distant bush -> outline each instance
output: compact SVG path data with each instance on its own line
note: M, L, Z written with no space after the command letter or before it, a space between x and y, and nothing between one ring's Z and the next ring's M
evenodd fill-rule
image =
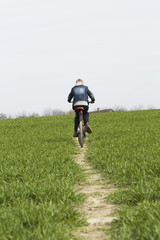
M22 113L15 114L17 115L14 117L19 118L27 118L28 116L26 112L22 112Z
M34 112L30 114L29 113L28 117L39 117L39 114Z
M66 115L66 113L64 111L57 109L52 110L54 109L47 109L45 110L44 111L43 116L53 116L62 115Z
M144 108L144 106L140 104L138 105L136 105L132 108L130 109L135 111L139 110L143 110Z
M118 112L127 111L127 108L126 108L122 106L117 106L119 105L116 106L112 108L114 112Z
M4 113L0 113L0 119L7 119L7 115Z

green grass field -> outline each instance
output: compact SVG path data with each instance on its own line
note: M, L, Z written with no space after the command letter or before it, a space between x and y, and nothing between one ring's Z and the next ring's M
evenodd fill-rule
M156 240L160 239L160 110L149 110L145 111L120 112L101 114L96 114L90 117L93 129L93 133L88 142L89 151L88 152L88 160L94 167L99 169L103 173L107 180L115 184L118 189L114 194L111 194L107 200L119 205L120 209L118 213L119 220L112 223L111 230L111 239L128 240Z
M73 116L58 116L56 117L28 118L22 119L1 120L0 123L0 240L6 240L10 239L15 240L29 240L33 239L60 240L68 240L72 239L72 231L75 227L83 225L84 221L77 211L73 208L82 201L82 196L74 190L75 184L83 180L84 176L82 170L74 161L72 155L76 153L77 149L72 138L73 130Z
M75 163L73 156L78 150L72 137L73 131L73 116L58 116L54 117L48 117L0 120L0 239L5 240L18 240L22 239L27 240L67 240L76 239L71 235L77 227L85 225L85 221L79 213L75 210L75 206L83 201L83 195L79 194L75 189L76 184L85 180L84 174L80 166ZM88 149L87 158L91 165L100 170L103 174L107 181L113 183L117 188L116 192L110 195L106 201L111 202L118 205L120 209L117 214L118 219L112 223L110 232L112 240L160 240L160 127L160 110L144 111L102 113L90 115L91 125L93 130L93 134L89 136L87 141Z

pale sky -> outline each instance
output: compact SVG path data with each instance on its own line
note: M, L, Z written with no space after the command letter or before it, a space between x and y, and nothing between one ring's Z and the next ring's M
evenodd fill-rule
M91 110L98 108L111 108L115 106L122 106L128 109L134 108L134 106L142 105L145 107L152 106L160 109L160 0L154 0L67 0L0 0L0 7L0 112L13 115L24 111L28 113L36 112L42 114L44 110L49 108L53 109L70 110L71 106L67 101L67 97L77 78L82 78L91 91L95 94L96 99L96 103L91 106Z

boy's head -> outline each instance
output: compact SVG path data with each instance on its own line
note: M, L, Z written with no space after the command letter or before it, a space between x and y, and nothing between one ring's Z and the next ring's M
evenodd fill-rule
M76 82L77 86L79 84L84 84L84 81L81 79L77 79Z

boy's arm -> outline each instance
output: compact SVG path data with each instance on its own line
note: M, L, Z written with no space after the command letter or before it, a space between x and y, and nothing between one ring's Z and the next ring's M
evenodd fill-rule
M87 93L88 95L91 99L93 103L95 102L95 98L93 93L88 89Z
M68 102L70 103L73 97L73 90L71 90L70 94L68 96Z

